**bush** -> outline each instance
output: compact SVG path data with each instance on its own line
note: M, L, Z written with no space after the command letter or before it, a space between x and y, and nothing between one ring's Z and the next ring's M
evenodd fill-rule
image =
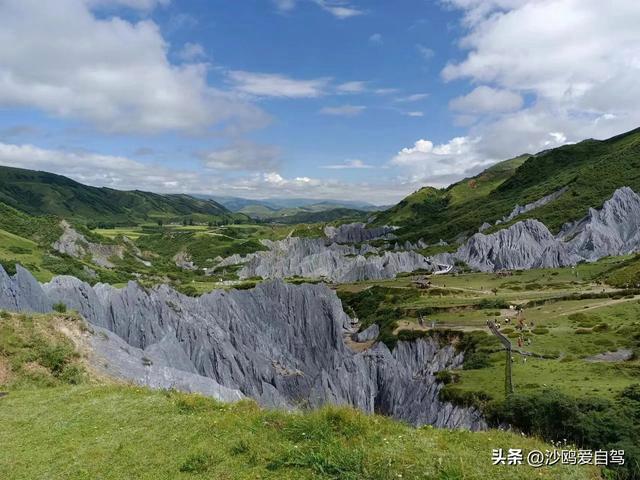
M592 332L592 330L588 328L578 328L575 330L575 334L591 334Z
M481 351L475 351L466 356L463 365L463 370L469 370L485 368L491 366L491 361L488 353Z
M67 307L64 303L60 302L53 305L53 310L59 313L66 313L67 311Z
M545 327L536 327L532 329L532 333L539 335L547 334L549 333L549 329Z

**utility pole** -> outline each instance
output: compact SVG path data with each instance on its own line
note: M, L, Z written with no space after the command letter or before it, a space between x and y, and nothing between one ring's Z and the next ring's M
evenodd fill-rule
M505 374L505 396L508 396L514 393L513 387L512 378L512 347L511 343L508 338L503 335L492 320L488 320L487 325L491 332L498 338L505 348L506 355Z

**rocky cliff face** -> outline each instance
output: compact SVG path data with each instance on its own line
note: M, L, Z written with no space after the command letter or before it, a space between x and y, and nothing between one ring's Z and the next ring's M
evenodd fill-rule
M456 259L463 261L473 268L483 271L512 270L538 268L547 268L567 266L577 263L580 259L574 255L571 255L566 247L552 235L545 225L535 220L526 220L489 235L478 233L471 237L454 255Z
M590 262L609 255L624 255L640 250L640 196L628 187L625 187L617 190L611 198L605 202L600 210L590 209L586 217L576 223L565 225L557 237L566 242L571 252Z
M454 255L455 259L463 261L472 267L482 271L493 271L505 269L551 268L574 265L581 261L594 261L606 256L623 255L640 251L640 196L626 186L617 190L610 199L605 202L600 210L590 209L588 215L579 221L565 225L557 236L553 236L546 226L536 220L526 220L489 235L478 233L469 239Z
M353 245L339 245L320 238L303 238L292 237L279 241L262 241L268 250L241 257L229 257L219 264L217 268L236 263L245 263L238 275L242 278L260 277L266 279L291 277L296 276L308 278L322 278L337 282L350 282L366 280L392 278L402 272L410 272L418 269L433 270L434 266L430 260L415 252L386 252L380 255L377 249L367 244L357 247Z
M93 263L99 266L107 268L113 268L114 264L110 261L111 257L123 258L125 250L123 246L117 245L106 245L89 242L84 236L78 232L67 222L63 220L60 224L63 230L63 232L59 239L52 245L53 249L76 258L81 258L86 255L90 255Z
M395 228L387 226L368 228L362 223L354 223L350 224L345 224L338 227L326 226L324 230L325 236L333 242L341 244L348 243L360 243L382 238L389 239L394 238L393 233Z
M249 396L266 406L292 408L302 405L317 406L327 403L348 404L367 412L382 412L418 425L429 424L446 427L482 428L486 425L477 411L444 404L437 399L441 385L434 380L435 371L460 366L463 357L451 346L442 347L432 339L401 343L391 352L383 343L361 353L353 353L344 343L343 336L350 334L351 320L344 312L337 296L324 285L291 285L272 280L247 291L215 291L198 298L186 297L164 285L147 291L132 281L123 290L100 284L93 287L72 277L57 277L42 287L21 268L14 278L0 272L0 305L21 311L46 311L52 303L60 301L80 312L96 329L94 348L110 373L148 385L197 391L223 399L234 399Z
M520 215L524 214L543 206L561 197L568 189L568 187L564 187L557 191L543 197L535 201L525 205L524 206L516 205L511 213L500 221L496 222L497 223L509 222Z

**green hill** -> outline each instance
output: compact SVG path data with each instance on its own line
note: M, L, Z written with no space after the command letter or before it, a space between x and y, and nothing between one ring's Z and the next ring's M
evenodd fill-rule
M248 219L244 215L234 214L215 201L198 199L187 195L177 194L165 195L140 191L125 191L87 186L66 177L46 172L29 170L0 166L0 201L16 209L32 215L51 215L96 224L102 223L115 225L122 224L132 224L161 219L168 221L179 220L186 217L199 221L221 219L242 221Z
M524 205L567 186L567 192L555 201L518 218L536 218L544 223L553 231L558 231L563 223L580 218L585 215L590 207L599 207L620 186L628 186L640 192L640 128L604 141L586 140L577 144L563 146L534 155L526 155L497 164L475 177L463 180L444 189L424 188L407 197L397 205L379 215L375 222L379 224L391 224L403 227L398 233L404 237L415 239L422 237L427 241L452 240L463 233L468 235L474 233L483 222L493 223L510 213L516 204Z
M536 449L544 451L553 447L538 440L510 432L493 430L477 433L429 428L416 429L384 417L359 413L349 408L329 407L314 411L292 412L263 410L252 401L224 404L200 396L114 384L109 379L92 377L84 357L74 346L74 342L82 344L89 328L75 315L16 315L3 312L0 317L0 406L0 471L6 479L160 479L189 478L226 479L325 479L364 480L413 479L501 479L582 480L600 478L598 468L587 466L554 466L535 469L528 466L492 466L492 448L522 448L526 452Z

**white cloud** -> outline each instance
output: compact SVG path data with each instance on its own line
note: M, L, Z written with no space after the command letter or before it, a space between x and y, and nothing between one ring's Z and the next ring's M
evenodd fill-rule
M203 46L199 43L195 43L187 42L179 52L178 55L183 61L190 62L200 59L205 58L207 56Z
M109 8L114 7L125 7L144 11L148 11L152 10L158 6L166 6L170 4L171 0L82 0L91 7L105 7Z
M423 100L429 97L431 95L427 93L415 93L417 94L412 94L408 96L397 98L396 101L401 102L415 102Z
M280 149L274 146L266 145L259 145L251 142L241 141L229 147L206 152L199 152L195 155L201 159L203 163L207 168L223 170L244 171L265 171L275 169L279 164Z
M411 117L423 117L424 115L424 113L420 111L408 111L404 112L405 115Z
M450 102L450 108L457 111L472 113L486 113L507 112L517 110L521 108L523 104L523 100L521 96L508 90L496 89L486 86L479 86L467 95L456 98Z
M400 167L408 171L412 182L420 182L436 186L445 186L464 176L478 171L490 164L493 160L484 158L478 150L479 138L457 137L444 144L434 145L432 141L421 139L416 141L412 147L403 148L393 158L390 163L395 166Z
M347 0L311 0L323 9L339 19L345 19L361 15L365 12L353 6Z
M325 107L320 110L321 114L338 116L342 116L351 117L356 116L362 113L366 108L365 106L351 105L341 105L343 106L329 107Z
M327 169L334 169L338 170L345 169L364 169L375 168L371 165L367 164L363 161L358 159L353 159L351 160L347 160L341 164L328 165L321 167Z
M459 45L468 52L462 61L449 63L441 74L445 80L467 79L475 83L485 84L531 98L529 105L486 119L479 118L469 134L483 138L479 149L487 155L505 158L525 151L534 152L539 149L591 137L604 138L637 127L640 123L640 43L640 2L633 0L613 0L609 2L585 0L448 0L449 5L462 10L467 33Z
M282 11L283 12L287 12L293 10L296 6L297 0L273 0L273 2L278 10Z
M365 91L367 82L361 81L350 81L337 86L336 89L339 93L361 93Z
M374 45L380 45L384 43L382 34L378 33L373 33L369 38L369 42Z
M434 50L425 46L421 44L417 44L416 48L422 59L427 61L432 59L435 54Z
M301 80L295 79L279 74L247 72L248 71L228 71L229 80L234 84L234 88L239 92L255 96L266 97L305 98L309 98L318 97L325 94L325 90L329 82L329 79L323 78L308 80Z
M214 172L166 167L162 165L137 161L122 156L106 155L83 151L50 150L31 145L14 145L0 142L0 164L10 166L48 171L64 175L86 184L126 190L137 189L162 193L215 194L259 199L273 197L298 197L325 199L358 200L379 204L390 204L398 201L421 185L397 179L387 179L382 183L349 183L336 180L322 180L307 176L288 178L274 169L239 177L232 172L228 175L224 170Z
M172 65L167 58L167 45L156 24L149 20L134 23L118 18L96 18L83 0L58 0L54 3L35 0L2 0L0 4L0 106L37 108L53 116L86 120L103 130L130 133L155 133L165 131L203 131L220 122L231 120L246 126L264 122L266 117L261 111L230 94L212 88L207 85L207 66L203 64Z
M338 19L345 19L363 14L363 11L355 7L347 0L309 0ZM276 7L281 12L291 12L301 0L272 0Z

